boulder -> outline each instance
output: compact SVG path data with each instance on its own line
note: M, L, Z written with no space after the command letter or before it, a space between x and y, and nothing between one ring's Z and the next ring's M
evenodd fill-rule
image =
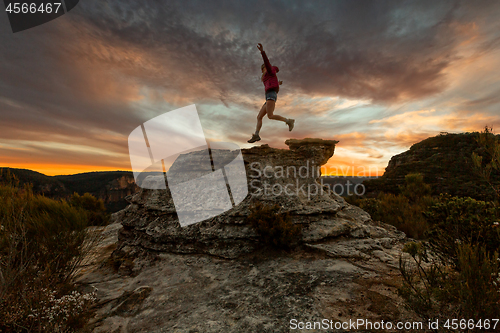
M341 236L346 236L358 238L386 237L371 225L370 216L359 208L351 205L320 182L321 168L334 153L335 146L338 141L306 138L302 140L292 139L285 141L290 149L277 149L264 145L241 150L244 162L249 193L241 203L221 214L198 223L182 227L177 217L176 208L169 189L143 189L126 198L131 204L116 215L123 226L119 236L119 248L134 247L155 251L177 253L204 253L225 258L236 258L242 254L251 252L260 247L258 233L245 221L256 201L271 205L279 205L281 212L290 214L293 222L302 225L302 242L317 242ZM195 151L178 157L169 170L169 179L191 180L212 171L207 169L203 161L204 151ZM237 155L238 151L220 150L218 155L222 165L227 165ZM207 192L206 204L210 207L218 207L219 194ZM145 184L164 181L163 176L156 176L145 180ZM393 233L393 237L405 237L400 233Z
M127 208L113 215L113 224L104 228L105 239L93 258L101 258L105 254L110 258L102 264L95 261L83 270L78 280L84 290L96 291L99 303L88 327L92 332L291 332L294 323L326 320L330 323L361 319L376 321L406 321L419 319L404 309L401 298L396 293L397 266L405 235L391 226L372 221L368 214L327 189L318 180L320 167L333 155L336 141L316 139L286 140L290 149L277 149L264 145L242 150L248 185L248 194L241 203L217 216L185 227L180 225L169 189L144 189L128 197L130 204ZM261 244L258 233L245 221L255 202L281 206L281 211L289 213L293 223L302 225L301 243L288 252L278 251ZM187 164L174 163L168 172L189 173L188 179L206 171L196 163L200 152L191 152L191 157L181 157ZM234 152L226 151L228 162L235 156ZM331 325L327 331L342 331ZM279 193L278 188L285 188L289 191Z

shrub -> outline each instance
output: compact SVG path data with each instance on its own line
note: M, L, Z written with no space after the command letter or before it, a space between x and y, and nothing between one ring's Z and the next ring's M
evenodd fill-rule
M34 195L30 185L20 188L0 183L0 332L46 332L69 331L79 326L88 311L91 295L85 296L85 303L80 299L83 295L72 294L75 297L68 297L75 289L73 279L78 267L97 240L98 234L87 233L88 217L84 211L70 205L65 201L57 201L38 195ZM67 312L61 313L62 308L47 307L50 302L68 308ZM64 318L61 322L49 318Z
M424 238L428 225L423 213L426 209L434 203L434 199L429 195L431 190L429 185L424 184L422 174L408 174L405 178L406 186L400 188L401 194L381 193L375 198L357 198L353 196L346 198L347 201L358 206L369 213L374 220L381 221L393 225L403 232L409 237L417 239Z
M74 291L59 298L56 297L58 291L49 291L45 289L41 290L47 295L47 299L40 311L34 313L33 318L42 323L48 323L44 328L46 331L50 327L53 331L60 330L61 326L72 327L83 327L88 319L89 312L83 311L93 305L97 298L95 292L84 294Z
M104 203L102 199L98 199L89 193L85 193L85 194L81 196L75 192L69 199L69 203L73 206L85 210L88 216L89 221L89 225L95 226L99 226L108 224L110 216L106 211Z
M473 152L471 157L473 164L473 169L476 174L489 185L489 186L497 201L498 202L500 198L500 186L493 181L492 173L498 173L500 170L500 140L493 133L493 129L487 126L486 126L483 132L478 133L476 140L480 148L479 150L480 154Z
M403 232L409 237L417 239L423 238L428 226L423 214L424 206L419 203L411 203L407 197L400 195L387 194L381 193L378 198L377 214L375 215L377 219L386 223L393 225Z
M300 241L302 229L300 225L292 223L289 213L279 213L281 207L278 205L267 205L257 202L252 208L251 214L247 218L247 222L252 225L260 236L263 242L276 248L285 249L289 249Z
M474 319L475 321L500 317L500 281L498 259L498 254L489 255L487 251L480 245L461 244L457 245L458 265L454 268L440 260L430 262L425 245L421 243L408 243L403 250L411 255L413 264L400 258L400 269L403 279L403 286L398 289L399 294L405 299L406 306L425 319L439 319L443 322L450 318L459 318ZM425 261L429 265L423 265Z
M405 186L399 186L402 195L407 198L410 202L415 203L419 202L425 198L431 196L431 188L428 184L424 184L423 175L419 173L410 173L405 176Z
M379 202L377 198L362 198L355 195L351 196L345 197L345 200L349 203L353 205L355 205L361 208L370 214L370 215L374 220L378 220L378 206Z
M480 244L485 247L486 251L491 254L499 248L500 244L500 229L497 224L500 219L500 210L494 203L481 201L470 198L451 197L448 195L441 195L436 203L427 210L424 214L430 226L427 235L432 249L439 255L450 260L456 265L458 261L458 255L457 248L460 243Z
M452 318L483 319L500 317L500 282L498 256L498 249L500 245L499 208L492 202L479 201L469 198L460 198L442 194L436 203L424 213L430 226L427 235L430 241L425 244L408 243L404 249L413 259L413 267L406 261L400 260L400 269L404 283L400 291L406 302L407 306L425 318L434 318L439 314L442 319ZM433 260L429 260L428 252L433 254Z
M441 313L434 299L441 295L438 291L442 289L443 282L447 273L442 265L436 264L431 264L428 268L424 268L424 264L429 262L427 250L424 244L420 242L411 242L404 245L403 252L409 253L413 261L403 260L401 256L399 262L401 275L403 280L403 285L398 289L398 293L405 299L407 307L423 318L428 319L434 318L435 314Z
M0 171L0 184L7 186L14 187L18 187L20 182L18 178L15 174L11 173L9 169L1 168Z
M491 255L483 246L477 245L462 244L458 246L458 277L455 284L450 290L452 296L460 306L459 311L464 318L472 318L476 319L487 318L499 318L500 314L500 287L497 283L500 281L498 259L498 253L494 251Z

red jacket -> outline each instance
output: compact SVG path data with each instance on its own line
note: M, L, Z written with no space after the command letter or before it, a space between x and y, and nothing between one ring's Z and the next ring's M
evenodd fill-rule
M279 81L276 75L277 72L279 72L279 68L276 66L271 66L271 65L266 55L265 51L261 52L267 72L266 73L262 78L262 82L264 83L266 93L269 91L274 91L279 92Z

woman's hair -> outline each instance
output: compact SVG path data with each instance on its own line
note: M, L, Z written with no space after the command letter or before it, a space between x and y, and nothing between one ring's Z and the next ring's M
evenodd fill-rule
M265 64L262 64L261 66L261 70L265 68Z

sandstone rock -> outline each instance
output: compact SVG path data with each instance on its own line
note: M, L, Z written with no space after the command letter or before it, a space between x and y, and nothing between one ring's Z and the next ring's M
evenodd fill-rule
M317 181L320 167L333 155L336 141L316 139L287 140L290 149L276 149L265 145L242 150L248 182L248 195L240 204L221 214L196 224L181 227L176 216L176 209L169 190L143 189L127 198L131 205L112 216L116 224L105 227L108 237L118 237L117 247L111 260L122 260L118 271L103 265L84 271L79 280L85 288L96 287L101 304L91 324L94 332L290 332L290 320L313 321L324 318L335 321L362 318L374 320L401 320L412 315L405 312L391 282L397 274L397 262L405 235L391 226L372 221L369 215L359 208L348 204L344 199L322 187ZM303 226L300 246L288 253L271 250L259 242L259 235L245 220L255 202L280 205L282 212L289 212L293 222ZM196 163L200 153L193 152L183 158L183 167L174 163L169 172L187 172L191 178L208 171ZM220 151L220 158L229 162L234 156L233 151ZM265 190L285 186L289 191L280 193Z
M326 238L337 237L347 233L352 237L362 238L368 237L377 230L364 225L370 220L370 215L358 208L347 204L345 200L319 183L320 167L333 155L336 141L307 138L303 140L287 140L290 149L275 149L266 145L241 150L245 164L249 194L242 203L219 215L196 224L181 228L176 215L175 206L168 188L164 190L143 189L127 198L131 204L118 215L124 227L120 234L120 246L138 246L145 249L178 253L206 253L226 258L235 258L244 253L250 253L258 247L258 236L252 228L245 223L245 217L249 215L253 203L259 201L269 204L279 204L282 208L282 212L290 213L294 222L303 225L303 241L308 242L316 242ZM206 153L202 151L179 156L168 172L184 182L211 171L201 157ZM221 150L217 153L222 164L227 164L235 157L235 151ZM215 200L209 204L216 205L217 195L209 193ZM163 181L161 177L149 181Z
M259 250L232 260L205 254L182 255L165 252L158 254L156 261L143 267L131 276L118 274L107 266L98 266L82 275L78 280L86 290L91 291L97 288L97 296L100 302L95 316L88 325L88 329L95 333L113 332L136 333L149 333L172 332L178 333L199 332L215 333L220 332L290 332L290 320L317 321L325 318L334 322L364 319L372 321L407 321L420 319L405 310L394 286L399 272L392 265L388 256L397 256L401 244L394 244L390 252L383 251L383 245L376 240L343 238L309 245L312 251L298 249L290 253ZM118 227L111 225L106 232L108 238L116 237ZM345 332L341 330L325 330L329 332Z

